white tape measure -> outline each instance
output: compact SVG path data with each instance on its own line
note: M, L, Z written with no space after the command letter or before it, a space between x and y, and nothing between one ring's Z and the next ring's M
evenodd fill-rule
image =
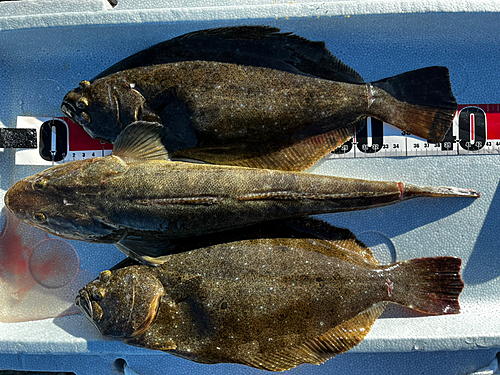
M368 118L366 126L352 139L331 153L328 158L404 157L411 156L475 155L480 154L500 154L500 104L480 104L476 105L460 105L452 126L441 143L430 143L423 139L404 132L390 125L375 119ZM111 145L93 139L80 127L67 117L31 117L19 116L17 120L17 129L25 129L36 130L36 138L33 143L33 148L17 149L16 154L16 164L45 165L60 164L69 161L80 160L98 156L110 155L112 149Z
M384 157L431 156L456 155L500 154L500 104L478 104L476 105L460 105L452 126L441 143L430 143L423 139L403 132L395 127L375 119L368 118L367 125L352 140L347 142L329 155L329 158L351 158Z

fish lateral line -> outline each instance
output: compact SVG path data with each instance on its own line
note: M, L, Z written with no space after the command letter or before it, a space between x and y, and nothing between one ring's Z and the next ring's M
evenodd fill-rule
M169 198L143 199L139 200L135 200L135 203L146 206L161 205L211 205L216 204L221 202L226 198L222 197L203 196L199 197L191 197Z
M241 201L275 200L320 200L329 200L344 199L364 197L370 197L392 195L395 193L391 191L367 192L369 191L361 192L349 192L325 194L307 193L283 191L276 191L278 192L249 193L236 197L236 200Z

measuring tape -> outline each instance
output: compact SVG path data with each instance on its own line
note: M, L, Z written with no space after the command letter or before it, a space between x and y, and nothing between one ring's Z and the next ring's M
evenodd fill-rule
M442 143L430 143L423 139L404 132L390 125L376 119L368 118L366 126L351 140L347 142L329 155L329 159L348 158L429 156L495 154L500 154L500 104L477 104L473 105L459 105L453 124ZM67 117L34 117L18 116L17 121L17 129L2 129L5 133L3 139L0 131L0 147L26 147L16 149L16 164L41 165L52 165L99 156L105 156L111 153L112 145L93 139L79 126ZM24 140L17 142L14 131L18 131L17 138ZM3 142L7 145L1 145L2 139L10 140Z
M366 126L349 141L330 154L327 158L335 158L398 157L423 156L464 155L493 154L500 154L500 104L476 104L472 105L459 105L457 113L453 120L453 124L441 143L430 143L423 139L401 131L395 127L376 119L368 118Z
M112 150L112 145L92 138L79 126L67 117L35 117L19 116L17 119L17 130L22 130L31 129L36 131L36 138L35 147L31 148L21 148L16 150L15 157L15 163L19 165L55 165L64 163L70 161L80 160L109 155Z

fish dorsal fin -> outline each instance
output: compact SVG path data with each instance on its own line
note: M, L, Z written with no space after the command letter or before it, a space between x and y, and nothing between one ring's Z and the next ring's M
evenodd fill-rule
M174 159L185 157L204 161L209 163L247 167L263 169L269 169L289 171L302 171L310 167L319 160L352 138L354 133L354 126L349 125L340 129L336 129L329 132L305 139L285 148L271 151L265 150L256 155L247 155L248 149L256 150L256 147L231 147L211 149L209 148L192 148L183 150L173 155Z
M172 41L186 40L199 37L200 36L209 36L211 35L220 37L224 39L255 39L255 40L264 38L270 34L279 33L280 29L275 27L262 25L241 25L243 26L222 27L218 28L206 29L188 33L172 39Z
M235 26L195 31L157 44L139 52L120 61L94 77L92 81L117 72L140 67L186 61L212 61L270 68L293 73L349 83L362 83L363 79L359 74L330 53L324 42L312 41L288 32L281 33L278 28L266 26Z
M344 255L354 260L358 260L365 266L367 262L378 266L378 263L370 249L361 241L357 238L355 234L348 229L336 227L330 224L320 220L307 218L288 219L287 224L295 230L307 233L314 237L325 240L327 247L322 247L312 246L306 250L318 251L328 256L340 257Z
M167 151L162 143L162 139L166 136L166 130L160 123L142 121L138 121L130 124L120 133L115 141L112 154L121 158L127 161L152 160L169 160Z
M240 360L242 363L257 368L270 371L285 371L305 363L320 364L330 359L351 349L357 345L363 340L370 330L376 319L381 315L387 303L383 302L366 310L354 317L330 330L324 334L292 348L288 348L272 353L265 353Z

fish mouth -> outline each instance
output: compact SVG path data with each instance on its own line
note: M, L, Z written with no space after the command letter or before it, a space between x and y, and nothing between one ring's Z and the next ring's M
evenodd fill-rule
M72 119L79 125L83 127L86 125L90 124L90 121L85 117L87 114L84 115L82 111L76 109L74 105L70 103L70 100L66 97L65 97L62 104L61 105L61 109L63 113Z
M63 113L72 118L76 115L76 111L74 107L70 104L68 102L64 101L61 105L61 109Z
M92 306L88 292L85 290L80 290L80 291L76 298L75 299L75 304L77 307L83 314L95 327L99 332L101 331L100 327L97 325L93 317L94 312Z
M4 198L4 202L6 207L20 220L24 220L30 216L28 212L31 207L36 207L36 204L39 203L32 193L33 188L31 182L25 179L19 181L10 188L7 192Z
M75 305L81 310L85 317L91 321L93 321L93 311L91 302L87 291L83 290L81 290L75 300Z

